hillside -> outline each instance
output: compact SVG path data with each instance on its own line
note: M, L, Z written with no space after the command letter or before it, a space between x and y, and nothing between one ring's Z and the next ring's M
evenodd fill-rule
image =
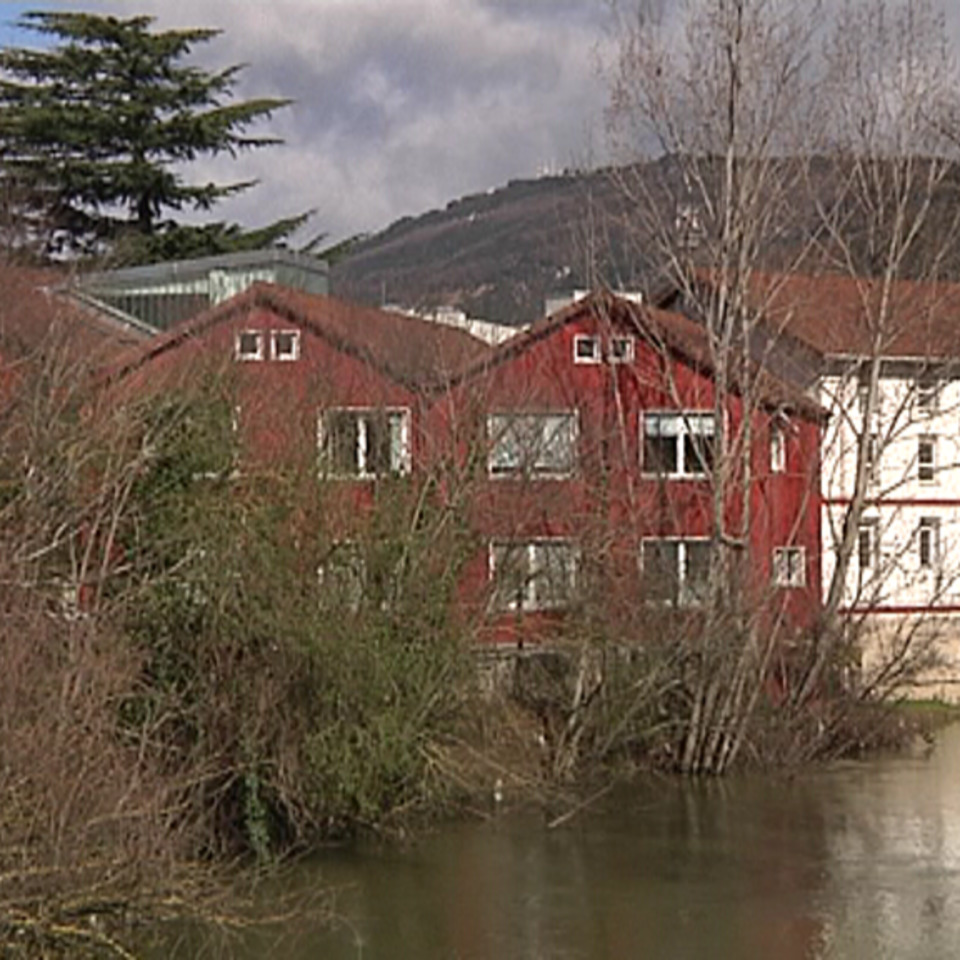
M628 289L647 288L658 280L654 245L638 230L624 227L632 221L617 181L625 172L605 170L510 182L502 188L450 202L445 209L402 219L360 244L331 270L331 289L336 295L370 304L394 303L413 308L454 305L474 316L509 324L527 323L541 315L547 296L591 285L593 280ZM820 227L813 196L825 207L836 204L848 171L837 163L815 158L804 166L806 185L783 199L778 229L759 266L776 269L803 260L810 267L830 262L828 239ZM650 195L661 198L669 218L685 196L678 165L668 158L628 170ZM943 186L931 220L928 244L940 246L937 234L955 227L957 178ZM858 221L858 210L840 208L861 271L870 272L872 247L881 246ZM960 279L960 251L951 248L941 267L943 275Z

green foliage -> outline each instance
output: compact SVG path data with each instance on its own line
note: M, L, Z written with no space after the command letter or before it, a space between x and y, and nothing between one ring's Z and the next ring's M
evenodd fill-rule
M94 253L119 240L127 261L157 259L186 249L194 253L236 250L289 234L304 218L290 218L249 234L234 226L188 227L163 218L164 210L209 210L218 201L249 188L254 182L189 184L180 172L181 165L199 158L278 144L278 138L247 132L257 122L290 102L284 99L262 98L232 102L239 64L214 73L183 62L198 47L220 34L214 29L152 30L153 17L139 16L123 19L86 13L40 11L23 14L18 26L55 38L60 44L50 49L11 48L0 50L0 154L4 178L26 196L34 231L43 234L47 254L64 247L73 252Z
M196 803L208 811L212 835L227 848L243 847L263 860L284 843L386 825L395 817L444 802L447 787L430 762L432 748L457 734L470 701L473 659L451 610L461 562L471 545L459 525L408 478L388 480L346 544L325 490L271 465L269 479L245 468L233 449L230 387L214 379L192 396L154 402L143 415L148 456L134 489L124 535L125 571L113 579L114 610L142 661L142 683L136 698L124 704L124 721L132 727L156 730L177 767L222 772L206 780ZM303 520L303 500L312 494L318 497L310 522ZM350 572L333 566L336 556L351 558Z

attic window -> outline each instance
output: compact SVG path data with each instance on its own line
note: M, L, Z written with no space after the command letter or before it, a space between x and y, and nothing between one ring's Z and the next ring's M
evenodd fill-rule
M574 337L574 362L580 364L599 363L601 358L600 343L600 337L580 334Z
M240 361L262 361L264 357L264 340L262 331L245 330L238 333L236 337L235 348L236 359Z
M634 359L634 342L633 337L629 336L611 337L609 349L609 358L611 363L631 363Z
M276 330L271 333L271 358L276 361L295 361L299 359L300 345L300 333L296 330Z

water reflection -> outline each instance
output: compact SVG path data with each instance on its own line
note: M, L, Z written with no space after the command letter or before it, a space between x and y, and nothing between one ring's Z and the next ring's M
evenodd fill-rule
M779 960L940 959L960 954L960 726L946 731L931 757L844 765L793 779L751 777L704 784L650 781L609 798L603 807L552 832L534 815L504 817L487 824L461 824L439 830L408 850L349 850L326 854L304 868L301 881L341 887L337 906L345 921L335 929L303 936L295 949L287 941L283 956L420 960L662 958L775 958Z

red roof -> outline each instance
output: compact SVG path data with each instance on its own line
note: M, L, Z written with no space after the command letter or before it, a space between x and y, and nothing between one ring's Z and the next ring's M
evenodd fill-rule
M67 278L61 270L36 269L0 264L0 352L8 363L30 354L50 338L58 338L58 342L65 345L77 359L101 358L141 342L144 336L91 309L80 305L58 292Z
M348 303L326 296L307 293L259 282L240 295L195 317L153 340L144 348L128 355L118 364L120 375L140 366L150 359L202 334L210 327L258 308L266 309L315 334L346 353L356 355L397 382L411 389L427 389L447 382L467 366L478 361L491 351L487 344L462 330L418 318Z
M778 330L784 331L826 356L871 356L876 353L891 358L942 359L960 356L960 284L897 280L890 285L887 306L883 309L883 286L880 279L836 274L780 274L755 271L750 275L749 290L751 306ZM708 279L708 273L701 273L701 279Z
M485 362L474 368L480 370L504 361L561 327L590 314L631 328L655 347L672 353L694 368L713 377L714 367L708 334L704 326L679 313L636 303L610 293L596 292L539 321L526 330L499 346ZM786 407L816 419L824 416L824 411L803 392L752 363L749 373L752 385L761 403L771 407ZM737 390L743 378L737 373L733 387Z

